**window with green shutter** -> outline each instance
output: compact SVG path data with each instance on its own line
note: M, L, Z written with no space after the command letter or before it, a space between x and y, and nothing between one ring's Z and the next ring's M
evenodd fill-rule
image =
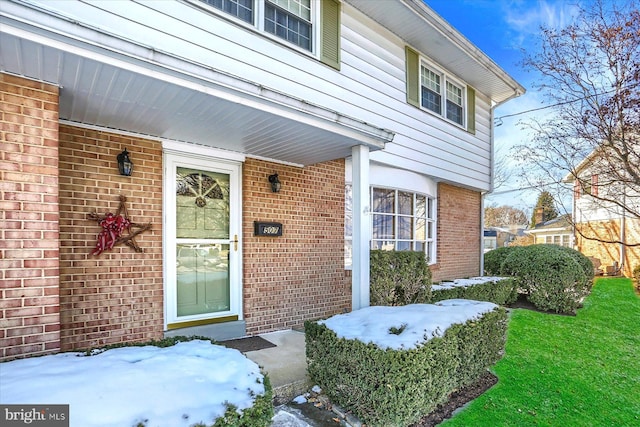
M465 127L468 132L475 134L475 90L469 86L464 85L436 66L421 58L418 52L406 45L405 49L406 63L406 91L407 103L426 110L448 120L461 127Z
M251 25L259 30L281 39L298 48L311 53L322 62L336 69L340 69L340 45L341 5L339 0L199 0L198 4L206 4L209 11L217 14L221 13L232 18L243 25Z

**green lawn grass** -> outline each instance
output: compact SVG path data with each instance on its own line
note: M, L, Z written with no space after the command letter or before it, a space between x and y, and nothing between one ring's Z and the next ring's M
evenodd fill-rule
M510 319L505 357L495 365L494 372L500 380L497 384L474 401L464 410L441 425L446 427L463 426L640 426L640 298L635 293L630 279L618 278L599 278L596 282L591 294L575 317L540 313L524 309L513 309Z

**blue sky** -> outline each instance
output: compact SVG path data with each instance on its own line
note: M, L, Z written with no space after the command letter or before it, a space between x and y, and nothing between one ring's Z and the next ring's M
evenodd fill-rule
M427 4L526 88L526 94L497 108L495 113L496 117L517 113L542 106L542 99L532 85L536 78L535 74L526 71L519 64L523 58L521 50L532 51L539 33L540 26L561 27L571 22L577 13L576 3L580 0L424 0ZM498 156L507 156L511 146L525 143L529 138L519 128L517 124L519 119L526 119L526 115L503 119L503 125L495 128L495 141ZM487 196L486 203L506 204L522 209L529 215L539 193L536 189L527 191L517 191ZM509 183L496 190L498 192L519 187L518 178L514 175Z

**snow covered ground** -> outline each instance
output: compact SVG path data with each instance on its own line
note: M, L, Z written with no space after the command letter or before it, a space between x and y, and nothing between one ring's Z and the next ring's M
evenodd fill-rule
M0 404L69 404L71 427L128 427L146 419L149 427L164 426L171 427L190 426L198 422L211 423L226 412L225 401L241 409L253 406L255 395L264 394L263 377L258 366L238 351L199 340L195 340L164 348L149 346L112 349L93 356L85 356L80 353L66 353L11 361L0 364Z
M64 353L0 363L0 404L70 404L70 426L75 427L128 427L144 421L150 427L173 427L190 426L199 422L211 423L226 412L225 402L242 409L252 406L256 395L264 394L263 377L257 364L235 350L212 344L208 341L195 340L164 348L149 346L111 349L92 356L85 356L81 353ZM478 318L497 307L494 303L455 299L430 304L418 304L399 307L368 307L350 313L334 316L321 322L334 331L340 337L374 343L381 348L406 349L414 348L424 343L434 336L442 336L451 325ZM279 420L276 414L274 425L298 425L289 420Z

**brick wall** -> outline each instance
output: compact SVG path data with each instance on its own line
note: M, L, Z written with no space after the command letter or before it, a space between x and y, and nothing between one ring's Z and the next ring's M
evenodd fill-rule
M480 227L481 209L481 196L478 192L442 183L438 183L437 264L431 268L434 282L476 276L480 274L480 259L481 231Z
M0 73L0 360L6 360L28 354L34 355L57 351L60 347L59 300L58 277L59 273L58 220L58 91L57 87Z
M349 310L351 302L351 283L344 270L344 160L334 161L302 168L291 167L248 158L243 169L243 217L244 259L243 263L244 311L248 334L255 334L301 326L304 320L319 318ZM257 237L253 235L253 224L255 220L283 223L283 237ZM272 193L267 179L274 171L278 173L282 186L280 193Z
M614 265L616 263L620 264L620 245L612 243L603 243L597 240L593 240L582 237L580 233L576 233L576 249L585 255L589 257L597 258L601 264L601 270L606 273L606 267ZM605 240L611 240L615 241L620 239L620 220L612 220L610 221L596 221L585 224L578 224L577 226L584 236ZM640 264L640 247L627 247L625 250L624 264L621 273L628 277L632 277L633 268ZM627 242L636 243L640 242L640 220L627 219L625 223L625 236Z
M128 341L143 341L162 337L163 322L162 239L162 148L160 142L130 137L93 130L62 125L60 129L60 268L61 344L63 350L80 349ZM152 223L152 229L141 234L135 239L144 252L138 253L128 246L118 246L98 256L91 255L101 229L97 222L89 219L88 214L94 211L100 215L118 211L120 194L127 198L126 206L130 219L137 223ZM131 177L118 175L116 156L126 147L135 166Z

